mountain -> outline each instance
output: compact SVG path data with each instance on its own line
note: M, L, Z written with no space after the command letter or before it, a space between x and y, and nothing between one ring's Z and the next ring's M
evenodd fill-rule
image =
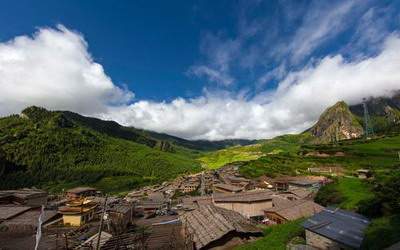
M367 98L366 103L367 107L371 125L375 133L382 134L393 132L400 132L400 91L391 97ZM363 124L364 110L362 104L350 106L350 110L353 114L357 116L359 121Z
M163 181L181 174L200 170L200 164L195 160L198 156L199 152L179 145L172 142L151 137L148 133L132 128L123 127L115 122L86 117L71 112L55 111L48 111L42 108L34 107L28 107L19 115L0 118L0 180L0 188L11 188L35 186L64 188L68 185L76 185L83 184L92 185L113 191L124 190L140 185Z
M360 138L364 133L365 126L364 121L364 109L363 104L360 104L348 106L345 102L340 101L322 113L317 123L313 127L308 130L315 139L311 140L315 143L326 143L348 139ZM398 92L392 97L367 98L366 104L370 120L369 125L376 135L382 135L394 132L400 132L400 92Z
M313 143L327 143L347 139L351 139L361 137L363 134L363 129L357 118L350 110L348 105L345 102L341 101L334 105L323 112L320 117L318 121L309 131L314 138Z
M242 145L248 145L256 142L252 140L236 139L215 141L197 140L188 140L163 133L159 133L146 130L123 126L114 121L106 121L95 118L87 117L68 111L62 111L63 115L73 120L81 125L105 134L123 139L130 140L152 147L165 147L164 150L172 150L173 146L183 147L188 149L204 151L209 151L223 149L227 147Z

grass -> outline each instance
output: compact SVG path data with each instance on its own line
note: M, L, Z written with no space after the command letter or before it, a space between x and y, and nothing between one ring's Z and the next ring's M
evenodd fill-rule
M248 161L257 159L262 156L260 149L261 145L257 144L253 145L243 146L238 146L213 152L206 154L198 159L201 163L204 168L211 169L216 169L225 165L233 162L244 161Z
M256 160L264 156L288 155L286 154L294 155L298 152L301 146L301 143L307 141L309 138L309 134L305 133L304 134L292 135L285 135L276 137L272 139L263 140L256 144L245 146L237 146L213 152L208 153L198 158L198 159L205 168L210 169L216 169L230 163L237 162L243 162Z
M339 205L340 208L354 210L361 201L371 199L375 196L372 192L371 187L364 181L357 178L349 178L344 177L339 179L337 185L336 189L342 196L344 200Z
M286 250L286 246L289 241L295 237L303 235L303 230L301 223L305 220L300 219L295 221L294 221L283 224L267 227L264 231L264 237L260 239L250 243L240 246L234 249L241 250L256 250L261 249L282 250Z
M383 249L392 245L400 241L400 215L395 215L391 216L387 216L379 218L372 220L372 223L368 227L365 233L365 237L361 249L376 250Z

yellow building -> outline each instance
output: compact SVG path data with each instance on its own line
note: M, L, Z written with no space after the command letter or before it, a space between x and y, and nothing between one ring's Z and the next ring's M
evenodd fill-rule
M59 208L59 214L60 212L63 216L63 221L64 225L75 226L80 226L85 224L93 219L95 211L95 209L97 205L93 201L85 199L81 200L77 200L68 202L65 206Z

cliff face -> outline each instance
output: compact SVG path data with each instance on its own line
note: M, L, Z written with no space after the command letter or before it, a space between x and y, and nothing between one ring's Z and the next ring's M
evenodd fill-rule
M357 120L357 116L353 115L348 106L345 102L341 101L333 106L327 109L320 117L318 121L309 131L316 138L312 141L315 143L328 143L342 140L347 139L357 138L363 136L363 128Z

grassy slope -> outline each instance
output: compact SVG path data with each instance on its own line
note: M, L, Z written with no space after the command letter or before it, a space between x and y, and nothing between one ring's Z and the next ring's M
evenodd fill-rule
M158 182L174 177L179 174L200 170L200 166L191 151L177 147L174 152L165 152L135 142L106 135L89 128L78 125L64 120L60 113L51 113L51 114L36 120L22 118L15 116L0 119L0 154L4 155L2 164L0 161L0 173L4 179L0 184L1 188L7 188L27 186L39 186L61 188L67 187L71 184L80 184L95 185L106 191L122 191L139 185Z
M294 237L299 236L303 233L303 229L301 225L303 221L302 219L298 220L279 225L268 227L264 230L264 237L254 242L244 245L238 247L235 249L241 250L245 250L249 249L254 250L258 249L285 250L288 242Z
M343 201L338 206L344 209L355 209L360 202L366 200L373 199L374 195L371 191L371 187L364 181L357 178L339 178L337 185L337 189L343 196Z
M203 167L210 169L216 169L225 165L229 163L241 161L246 161L253 160L257 159L262 156L260 149L261 145L257 144L253 145L243 146L238 146L213 152L208 153L203 156L198 158L201 163Z
M287 154L287 153L291 154L296 153L300 149L301 143L308 140L310 134L302 134L298 135L289 135L279 136L273 139L263 140L256 144L245 146L240 146L232 147L225 149L213 152L208 153L199 158L204 167L211 169L215 169L223 166L229 163L242 161L249 161L258 159L265 155L278 155L283 153Z

